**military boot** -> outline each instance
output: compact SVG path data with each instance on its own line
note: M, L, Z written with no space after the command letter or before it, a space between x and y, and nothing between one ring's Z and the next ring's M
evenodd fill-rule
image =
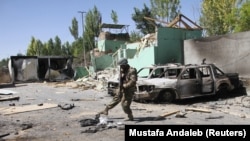
M99 114L109 115L108 114L108 110L109 110L107 106L103 111L99 112Z
M125 121L133 121L134 119L132 114L128 114L128 117L123 120Z

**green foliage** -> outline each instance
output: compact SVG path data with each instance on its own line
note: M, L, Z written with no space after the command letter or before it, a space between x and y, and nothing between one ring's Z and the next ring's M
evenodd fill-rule
M9 58L5 58L7 59L2 59L0 62L0 68L5 67L9 66L8 65Z
M31 39L31 42L29 46L28 45L28 49L26 55L29 56L35 56L38 55L36 56L42 55L43 47L43 45L41 41L40 40L36 40L33 36Z
M84 57L84 51L86 51L86 53L90 50L94 48L95 48L95 38L99 36L100 31L101 19L101 15L96 6L94 6L94 8L88 12L86 14L85 21L86 23L84 27L85 32L83 32L83 37L79 37L78 26L78 22L75 17L72 20L72 26L68 28L70 32L73 37L76 40L71 43L67 42L63 44L58 36L54 37L54 41L51 37L47 42L43 43L39 40L34 37L32 37L26 53L27 56L72 56L77 57L76 59L78 63L80 63L84 60L83 55ZM117 14L116 17L117 19Z
M72 24L70 28L69 26L69 30L71 34L74 38L76 40L77 40L79 35L78 26L78 22L75 17L72 19Z
M83 43L82 37L79 37L81 38L77 38L79 39L75 41L72 43L72 55L77 57L78 56L83 52L83 47L82 43Z
M54 41L51 37L46 43L42 43L41 41L36 39L33 37L32 36L31 42L26 53L27 56L62 56L71 56L72 54L72 50L70 45L67 41L65 45L62 45L61 42L60 38L57 35L54 39Z
M180 12L180 8L181 8L180 4L180 0L150 0L152 13L155 17L160 19L162 20L166 20L168 22L172 21Z
M29 56L31 56L36 55L37 51L37 48L35 44L36 44L36 40L33 36L31 39L31 42L29 46L28 47L26 55Z
M53 54L51 55L56 55L57 56L62 55L62 48L60 47L62 47L60 38L57 36L56 36L54 40L55 40Z
M118 18L117 14L113 9L111 12L111 17L114 23L117 24L118 22Z
M140 41L143 36L140 32L135 31L131 31L130 36L130 42L135 42Z
M200 21L201 27L202 25L205 29L208 36L215 35L220 35L234 32L235 27L237 23L237 21L239 6L241 5L242 1L240 0L219 0L221 1L215 0L203 0L201 14Z
M46 50L47 48L48 54L46 55L52 55L54 52L54 42L52 38L50 38L46 45Z
M77 40L73 42L72 41L71 50L70 49L72 56L76 57L74 60L74 61L76 64L80 64L82 63L84 59L83 52L83 47L82 43L83 43L82 37L79 37L81 38L77 38L79 39Z
M72 48L69 42L67 42L63 45L62 46L62 56L72 56L73 55L72 51L73 52Z
M94 8L88 12L87 12L85 21L86 21L85 27L84 40L84 46L86 50L86 52L94 48L95 48L95 37L98 37L101 29L100 30L101 20L101 15L96 6L94 6Z
M154 18L154 17L151 13L151 11L144 2L144 8L141 10L135 7L134 8L134 13L132 14L132 18L135 22L136 24L136 28L140 30L140 32L144 34L145 35L150 33L154 33L155 31L155 26L156 24L153 20L153 24L149 21L144 18L145 17Z
M239 14L235 27L235 32L239 32L248 31L250 30L250 1L246 1L239 10Z

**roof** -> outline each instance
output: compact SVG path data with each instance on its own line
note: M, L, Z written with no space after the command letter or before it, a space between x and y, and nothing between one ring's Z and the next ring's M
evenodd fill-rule
M101 28L109 28L120 29L130 26L128 25L114 24L109 24L103 23L101 26Z

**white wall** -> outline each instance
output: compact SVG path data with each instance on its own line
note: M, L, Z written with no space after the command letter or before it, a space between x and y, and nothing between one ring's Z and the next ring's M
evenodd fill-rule
M250 78L250 31L246 32L244 32L219 36L205 38L186 40L184 42L184 60L185 64L199 64L201 63L203 58L206 58L206 63L214 63L225 72L237 72L242 77Z

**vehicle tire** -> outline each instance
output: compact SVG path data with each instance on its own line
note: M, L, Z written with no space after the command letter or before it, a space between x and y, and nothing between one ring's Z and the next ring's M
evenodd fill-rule
M220 85L218 92L217 90L216 96L219 98L226 98L229 93L227 86L228 85L222 85L221 87Z
M161 102L165 102L170 103L174 101L176 97L175 96L175 95L172 91L168 90L160 92L159 96L158 97L158 101Z

